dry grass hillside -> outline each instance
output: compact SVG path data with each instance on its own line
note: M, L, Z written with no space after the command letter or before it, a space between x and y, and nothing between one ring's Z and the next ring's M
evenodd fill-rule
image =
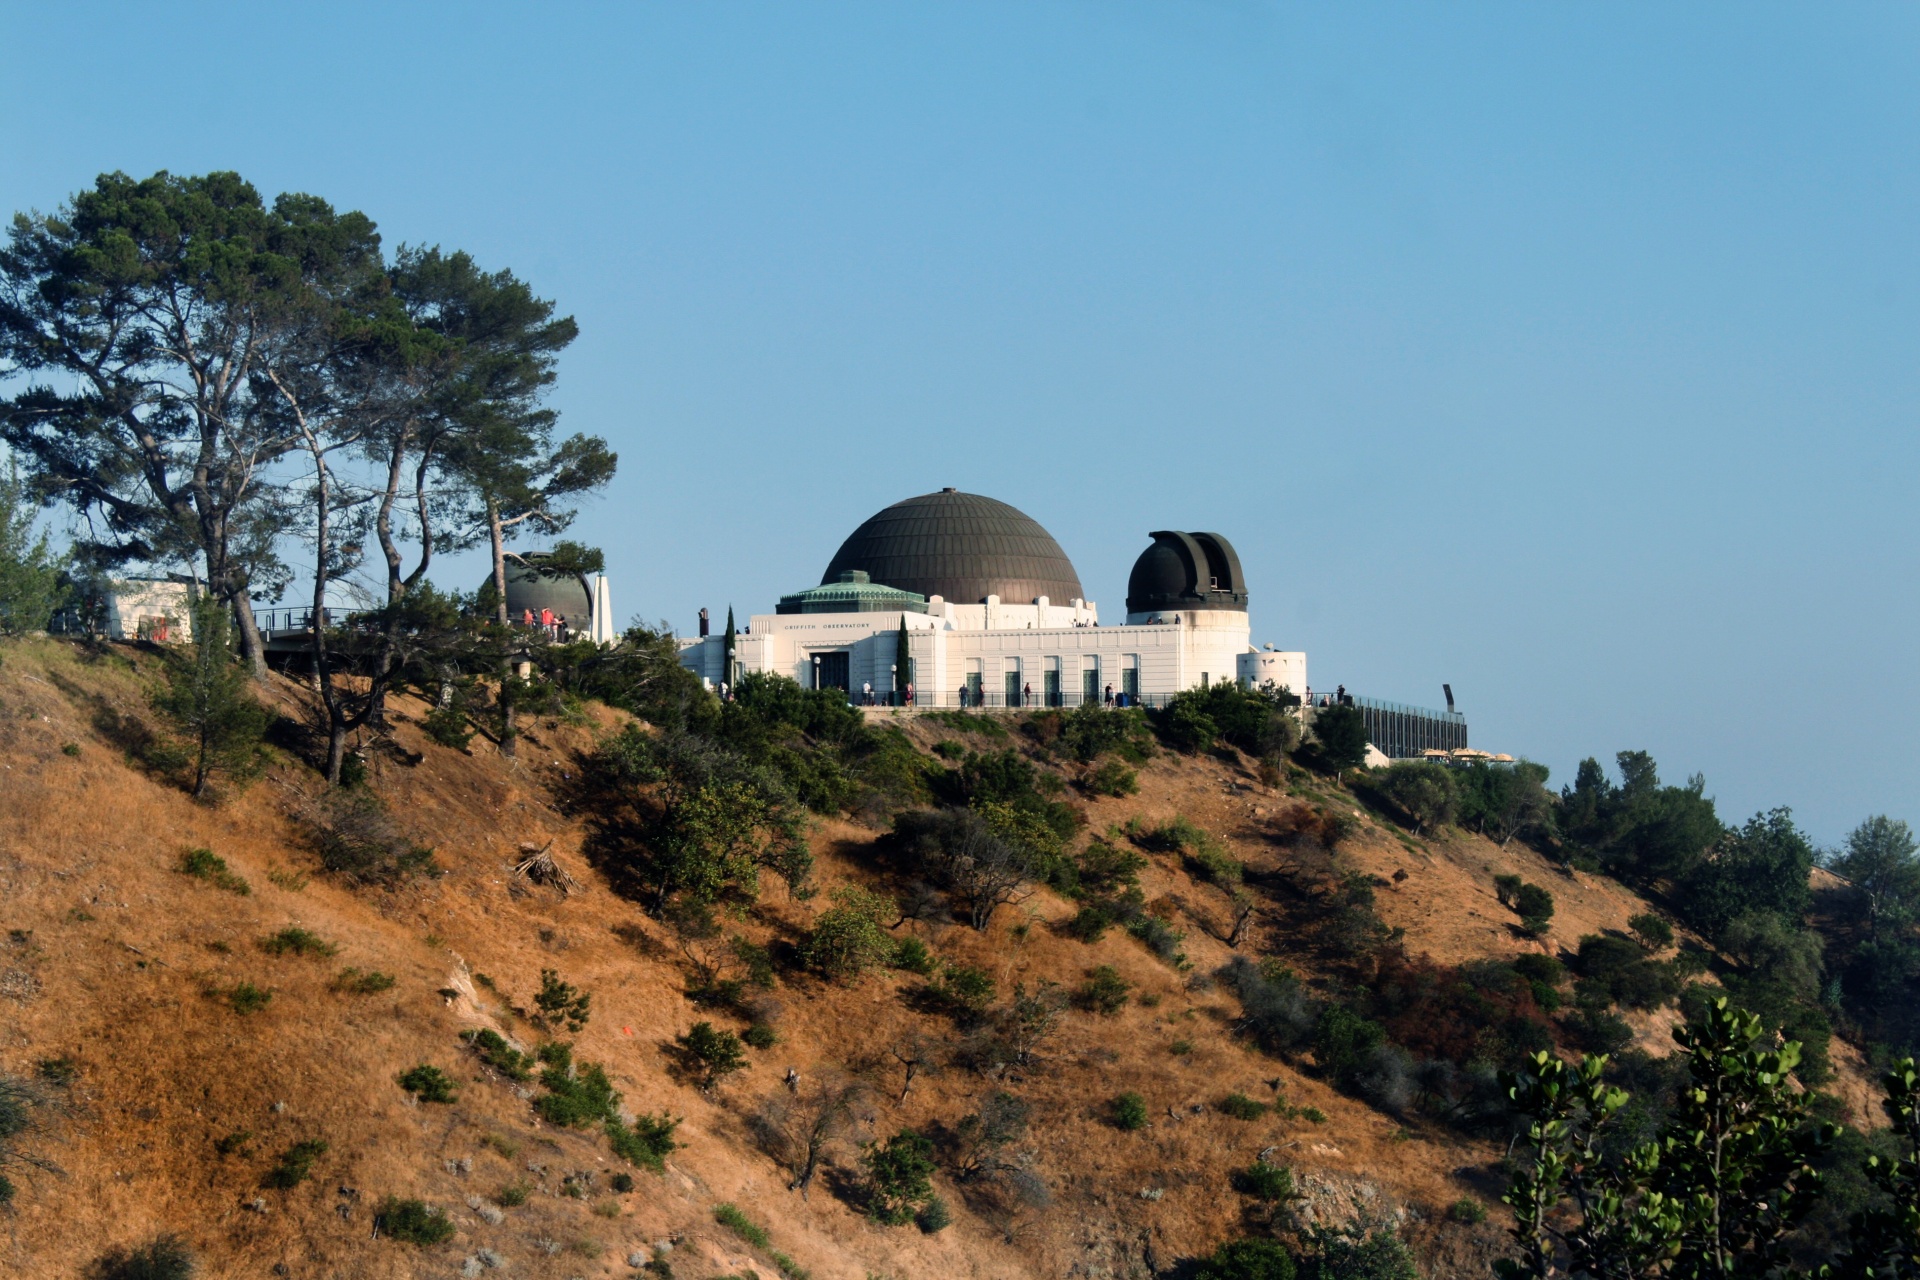
M1228 960L1225 894L1159 855L1141 876L1150 910L1185 931L1186 968L1168 965L1118 928L1086 945L1057 928L1077 907L1044 891L1001 911L985 933L957 923L906 923L938 956L991 971L1000 990L1077 987L1095 966L1112 965L1134 990L1115 1015L1070 1007L1032 1066L991 1075L934 1062L902 1097L903 1069L888 1046L954 1036L912 974L890 969L843 987L788 969L771 997L779 1041L707 1094L677 1076L672 1042L699 1019L738 1025L692 1003L672 936L581 857L582 826L555 802L576 760L616 718L533 724L516 762L477 739L465 753L428 742L401 701L393 751L375 757L367 784L444 872L386 888L349 886L321 872L310 832L320 781L288 753L249 786L206 806L130 762L123 744L159 658L149 651L26 641L0 652L0 1069L21 1076L66 1075L28 1148L50 1167L16 1174L13 1207L0 1211L0 1274L80 1277L105 1251L175 1232L216 1277L627 1276L657 1253L682 1280L789 1273L838 1280L968 1277L1145 1277L1173 1273L1258 1217L1227 1179L1262 1153L1293 1167L1310 1221L1384 1223L1408 1238L1429 1275L1482 1275L1502 1244L1498 1216L1474 1226L1445 1213L1465 1195L1498 1208L1493 1144L1379 1112L1237 1038L1238 1003L1210 975ZM1458 834L1421 842L1363 813L1338 855L1378 884L1377 910L1413 953L1445 963L1570 945L1582 934L1620 928L1646 905L1612 882L1564 877L1528 850ZM988 1196L939 1178L954 1224L936 1233L871 1223L856 1204L857 1139L953 1125L1001 1088L1032 1105L1031 1131L1019 1150L1046 1195ZM537 1042L526 1013L547 969L593 998L574 1058L604 1065L628 1111L682 1118L662 1175L625 1165L600 1133L545 1125L530 1106L535 1090L483 1068L459 1035L488 1027L524 1046ZM1082 800L1090 830L1181 815L1225 842L1256 882L1299 855L1275 833L1300 805L1354 808L1352 797L1317 783L1267 787L1248 763L1162 755L1141 770L1137 796ZM856 1124L805 1201L755 1140L751 1120L792 1069L805 1085L836 1071L867 1081ZM837 819L814 828L820 887L875 880L874 830ZM416 1197L452 1216L454 1238L426 1248L374 1236L375 1207L388 1196ZM1560 907L1545 943L1522 937L1492 887L1503 872L1550 884ZM797 900L774 887L739 927L757 942L795 942L832 899ZM1237 949L1317 969L1287 910L1262 908ZM524 844L547 848L579 887L570 894L514 875ZM417 1102L395 1079L420 1063L443 1068L459 1087L453 1103ZM289 1148L324 1141L309 1177L286 1189L264 1185ZM248 892L177 869L190 848L213 850ZM1123 1133L1109 1118L1121 1091L1144 1095L1152 1125ZM1218 1110L1228 1092L1291 1105L1249 1122ZM261 941L294 926L332 951L273 954ZM768 1237L757 1246L714 1219L716 1204L737 1205ZM302 686L276 677L282 712L304 715ZM356 992L347 970L392 975L391 988ZM924 749L954 731L916 721L908 733ZM1667 1048L1658 1016L1635 1026L1650 1050ZM271 998L250 1013L235 1007L244 983ZM1846 1090L1859 1079L1836 1044Z

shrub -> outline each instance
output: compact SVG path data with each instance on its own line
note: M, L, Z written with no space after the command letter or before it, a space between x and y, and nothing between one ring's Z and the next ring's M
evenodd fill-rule
M932 953L920 939L908 936L899 940L895 946L891 962L891 967L924 976L931 975L936 969L938 962Z
M133 1250L116 1248L103 1257L91 1272L92 1280L189 1280L195 1269L194 1257L184 1243L170 1235L164 1235Z
M837 905L822 913L800 948L803 962L830 980L840 982L855 980L870 970L887 964L897 953L896 945L885 925L888 917L897 914L897 904L891 899L851 884L834 890L831 896Z
M251 1014L265 1008L272 998L272 992L258 987L248 981L241 981L225 993L226 1001L235 1011L243 1016Z
M566 1029L577 1034L589 1022L591 995L561 980L554 969L541 969L541 988L535 997L535 1003L540 1012L541 1020L550 1026L557 1028L564 1023Z
M1603 935L1587 935L1581 939L1571 967L1578 978L1576 988L1584 1001L1617 1004L1634 1009L1654 1009L1668 1003L1678 995L1680 983L1670 967L1651 960L1641 945L1626 939Z
M330 1147L325 1140L311 1139L296 1143L283 1152L278 1163L263 1179L263 1186L285 1190L296 1186L310 1176L314 1164Z
M1118 1095L1112 1103L1113 1122L1120 1130L1131 1132L1147 1127L1149 1120L1147 1105L1141 1094L1129 1091Z
M996 982L986 970L972 966L946 964L928 988L936 999L958 1014L975 1017L982 1015L992 1006L996 993Z
M451 1238L456 1232L455 1226L443 1212L430 1207L420 1200L388 1196L379 1209L376 1221L380 1229L392 1239L422 1247L440 1244Z
M867 1172L869 1193L868 1216L886 1225L902 1225L912 1220L918 1209L933 1197L931 1177L936 1168L932 1141L912 1130L902 1130L884 1143L867 1143L860 1161Z
M1470 1197L1462 1197L1451 1205L1447 1212L1448 1218L1454 1222L1469 1225L1476 1225L1485 1221L1487 1216L1486 1208L1477 1200Z
M415 1095L423 1102L450 1104L457 1101L458 1095L453 1079L439 1068L431 1065L421 1064L399 1075L398 1083L404 1090Z
M1255 1200L1272 1205L1281 1205L1298 1198L1290 1168L1257 1161L1233 1174L1232 1182L1237 1190Z
M243 896L250 895L250 884L242 877L230 870L225 860L206 848L191 848L182 852L176 865L176 871L204 880L221 889Z
M663 1113L659 1115L639 1114L629 1126L615 1119L606 1121L605 1130L615 1153L632 1164L658 1173L664 1171L664 1158L679 1146L674 1137L679 1121Z
M338 953L338 946L328 942L310 930L297 926L289 926L263 939L259 943L262 950L276 956L292 955L329 957Z
M1187 959L1181 947L1185 934L1164 920L1145 911L1127 922L1126 931L1140 941L1158 958L1177 969L1186 969Z
M1319 1066L1336 1084L1351 1088L1362 1070L1371 1064L1374 1052L1385 1043L1385 1033L1382 1027L1339 1005L1328 1005L1322 1011L1314 1033L1314 1053Z
M1335 1230L1313 1227L1305 1231L1305 1242L1311 1251L1302 1268L1305 1280L1420 1280L1409 1249L1393 1233L1378 1229L1364 1235L1354 1228Z
M1280 1243L1268 1239L1250 1238L1227 1242L1218 1247L1199 1267L1193 1280L1295 1280L1296 1270L1292 1257Z
M510 1208L523 1206L530 1197L532 1190L531 1184L523 1180L519 1180L505 1186L495 1193L494 1200L500 1206Z
M748 1065L740 1039L735 1033L714 1028L711 1023L703 1021L695 1024L688 1033L675 1037L690 1070L698 1076L703 1091L709 1091L726 1076L744 1069Z
M619 1096L599 1064L582 1064L576 1068L569 1061L547 1066L541 1073L540 1082L547 1092L534 1103L536 1112L549 1123L569 1128L585 1128L617 1119Z
M362 971L353 966L341 971L331 984L334 991L352 994L373 994L391 989L395 984L395 976L374 970Z
M1221 1103L1219 1109L1225 1114L1233 1118L1245 1121L1257 1120L1265 1115L1270 1109L1268 1105L1253 1099L1239 1092L1229 1093Z
M1116 1015L1124 1006L1134 985L1125 980L1114 967L1102 965L1092 970L1087 980L1076 994L1076 999L1086 1009L1107 1016Z
M763 1050L771 1048L778 1043L778 1036L773 1026L765 1022L756 1022L748 1026L740 1035L742 1042L752 1048Z
M918 1213L915 1219L916 1224L924 1234L935 1234L952 1224L951 1212L943 1198L936 1194L931 1197Z
M612 1175L609 1181L610 1187L616 1194L625 1194L630 1193L634 1190L635 1184L631 1175L622 1172Z
M497 1032L490 1029L477 1029L463 1032L460 1038L468 1044L485 1065L516 1081L530 1080L534 1056L517 1051Z
M1424 835L1454 820L1458 811L1459 790L1453 771L1443 765L1429 761L1400 761L1373 776L1371 787L1405 817L1407 826L1417 835Z
M1521 919L1522 929L1531 936L1537 937L1546 933L1549 922L1555 911L1555 904L1551 892L1537 885L1524 882L1516 894L1514 908Z
M324 867L352 882L364 884L389 884L438 871L432 850L410 840L399 829L375 794L365 788L335 789L326 795L314 839Z
M1650 952L1658 952L1672 945L1674 938L1673 928L1662 917L1650 912L1635 915L1628 920L1628 927L1643 947Z
M741 1211L730 1203L721 1203L714 1206L713 1215L716 1221L727 1227L743 1240L758 1249L765 1250L771 1241L765 1229L753 1222Z
M1313 1001L1293 971L1273 957L1256 963L1243 956L1235 956L1217 975L1232 988L1241 1003L1242 1017L1235 1029L1270 1053L1294 1053L1305 1047L1314 1035L1318 1015Z
M1137 772L1117 759L1109 759L1102 762L1089 773L1084 784L1087 791L1094 795L1118 798L1136 794L1139 789Z

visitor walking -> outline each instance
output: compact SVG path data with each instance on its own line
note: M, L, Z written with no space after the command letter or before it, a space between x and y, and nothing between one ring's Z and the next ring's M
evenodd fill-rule
M1115 701L1115 696L1112 684L1109 683L1105 686L1103 700L1104 704L1108 706L1113 706Z

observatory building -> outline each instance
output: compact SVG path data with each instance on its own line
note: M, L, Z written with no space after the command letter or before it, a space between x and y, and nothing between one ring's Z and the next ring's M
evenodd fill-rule
M910 683L915 705L928 707L1069 706L1118 700L1156 706L1183 690L1228 680L1306 691L1306 654L1253 648L1244 575L1233 545L1217 533L1156 531L1130 574L1124 625L1104 625L1060 544L1032 518L997 499L946 489L897 502L860 524L833 555L819 585L782 597L773 613L753 615L727 655L725 635L682 639L681 661L714 686L753 671L785 675L810 688L873 689L878 701L900 704Z

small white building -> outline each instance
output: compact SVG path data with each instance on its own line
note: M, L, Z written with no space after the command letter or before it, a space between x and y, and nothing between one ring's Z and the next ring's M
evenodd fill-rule
M925 707L1073 706L1114 701L1159 704L1182 690L1225 681L1306 689L1305 654L1251 647L1246 588L1237 555L1225 538L1211 533L1156 532L1130 573L1125 624L1105 627L1060 545L1036 522L1006 503L949 489L897 502L859 526L833 557L820 585L782 598L774 613L752 615L728 658L723 635L682 639L682 662L714 686L751 671L781 674L812 688L838 687L856 698L870 685L879 701L900 703L910 683L915 705Z
M105 631L107 638L120 641L146 640L158 643L187 643L192 639L191 608L194 588L191 581L181 577L137 577L114 580L107 593Z

